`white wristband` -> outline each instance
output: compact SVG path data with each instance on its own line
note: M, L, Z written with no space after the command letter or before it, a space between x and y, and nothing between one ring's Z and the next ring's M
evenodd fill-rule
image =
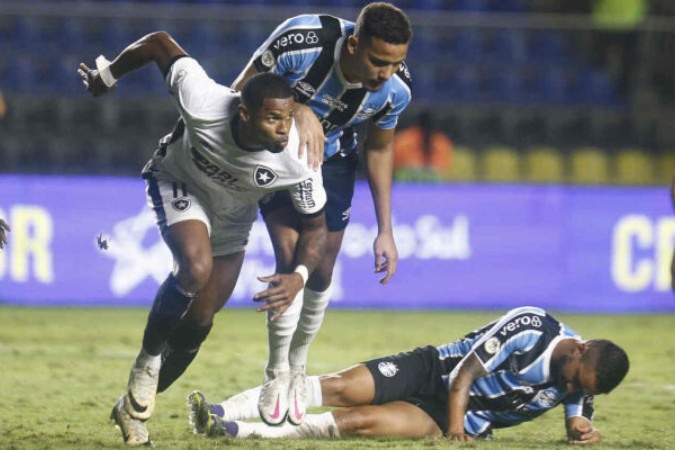
M303 286L306 285L309 275L309 274L308 270L306 266L302 264L300 264L295 268L294 273L297 273L302 277L303 281Z
M110 68L111 62L106 59L103 55L99 55L96 59L96 66L100 77L104 84L108 87L112 87L116 84L117 80L113 75Z

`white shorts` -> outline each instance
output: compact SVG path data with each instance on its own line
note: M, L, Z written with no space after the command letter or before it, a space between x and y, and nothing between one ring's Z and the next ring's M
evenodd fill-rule
M189 220L198 220L205 224L210 237L213 256L221 256L237 253L245 250L252 224L255 219L255 213L252 220L249 213L243 214L235 220L229 215L221 211L213 210L190 191L189 184L179 181L158 180L152 176L146 176L146 194L148 203L155 213L158 227L163 235L173 224ZM167 174L162 174L164 178ZM257 204L253 207L257 209Z

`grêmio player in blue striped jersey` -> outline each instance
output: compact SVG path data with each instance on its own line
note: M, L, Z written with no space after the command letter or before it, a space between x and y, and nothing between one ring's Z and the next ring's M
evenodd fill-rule
M364 148L367 172L378 224L378 234L374 243L375 273L386 273L380 281L384 285L395 274L398 256L392 232L391 213L391 195L393 156L393 138L399 115L411 101L411 79L405 60L412 35L411 23L401 10L388 3L376 2L364 7L355 23L329 15L303 15L291 18L282 23L255 52L247 66L234 82L236 89L257 72L271 72L284 77L293 88L297 107L294 113L300 135L299 152L308 151L308 161L317 168L322 162L323 182L327 193L326 216L328 234L325 251L318 266L294 302L290 299L268 300L266 307L274 306L268 313L269 357L265 372L265 385L260 405L261 418L270 424L279 424L287 419L296 424L301 423L305 413L305 370L309 346L321 325L329 299L333 270L349 218L357 164L357 136L354 126L367 120L368 125ZM270 234L276 258L277 272L292 273L299 223L287 195L276 192L259 204Z
M359 364L337 374L309 378L308 406L345 407L321 414L309 414L300 426L271 427L264 424L238 421L258 415L256 405L261 387L239 394L219 404L209 404L197 390L191 394L191 418L195 431L211 436L284 438L359 436L403 436L408 437L443 436L460 441L492 438L493 430L513 426L533 419L561 403L564 407L568 442L575 444L600 443L601 435L593 426L593 396L610 392L622 381L629 368L628 357L622 349L608 340L583 340L571 329L540 308L522 307L510 311L500 318L452 343L425 347Z

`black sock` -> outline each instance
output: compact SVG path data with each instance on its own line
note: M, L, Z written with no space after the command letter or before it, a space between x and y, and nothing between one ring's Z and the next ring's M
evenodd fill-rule
M186 292L179 286L177 281L171 273L158 289L154 302L148 317L143 339L143 347L150 355L159 355L164 349L169 338L174 331L180 324L191 303L197 296L197 294Z
M162 392L168 388L174 381L180 377L195 358L201 345L207 337L213 325L203 326L196 326L186 322L182 322L169 339L168 345L162 356L162 364L159 376L158 388L157 392Z

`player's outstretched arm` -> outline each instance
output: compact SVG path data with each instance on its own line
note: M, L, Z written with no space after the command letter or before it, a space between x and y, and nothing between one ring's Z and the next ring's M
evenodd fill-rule
M6 232L12 231L8 223L6 222L1 218L0 219L0 249L4 248L5 245L8 244L8 240L6 234Z
M325 220L325 214L322 210L320 214L302 216L301 222L302 226L296 248L294 262L296 269L292 274L276 274L265 277L258 277L260 281L270 283L271 287L255 295L253 300L265 302L265 305L258 307L256 311L266 311L273 308L277 309L271 320L276 320L291 304L300 290L304 288L308 278L318 264L325 247L327 232Z
M365 145L366 163L368 180L374 204L378 226L378 234L374 243L375 273L385 273L384 277L380 279L380 283L385 284L393 277L397 269L398 254L394 239L391 218L391 193L393 173L393 149L394 129L385 130L371 124L368 131L368 135Z
M569 444L578 445L584 445L600 443L602 441L602 437L599 431L593 427L590 421L584 417L573 416L566 419L566 425L568 441Z
M78 71L86 88L95 97L102 95L115 89L117 80L128 73L146 65L151 62L155 62L164 75L167 72L171 64L176 58L187 54L173 39L169 34L163 31L158 31L146 35L126 48L110 63L101 56L97 59L97 69L91 69L83 63L80 64Z
M463 361L456 376L449 386L448 399L449 416L448 438L458 441L470 441L474 440L470 435L466 434L464 427L464 419L468 405L471 386L475 380L488 374L478 358L474 353L470 353Z

